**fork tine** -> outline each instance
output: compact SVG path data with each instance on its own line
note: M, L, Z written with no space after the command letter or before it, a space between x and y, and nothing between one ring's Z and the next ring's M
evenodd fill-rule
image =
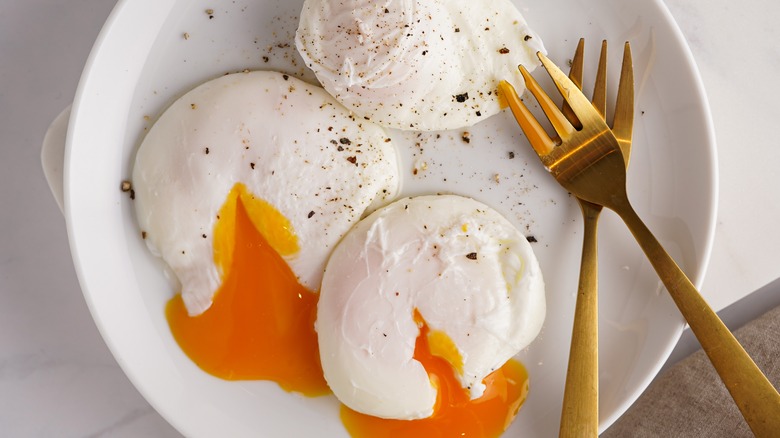
M599 59L599 63L593 92L592 103L601 116L603 120L606 120L607 76L607 41L603 40Z
M541 87L535 79L530 74L524 66L520 65L519 69L525 81L527 88L534 96L556 132L561 140L565 140L571 136L576 130Z
M630 43L626 42L624 46L624 52L615 109L612 126L613 126L613 133L618 140L620 146L627 166L630 154L628 150L630 146L632 137L634 114L634 82L632 57Z
M583 125L589 125L594 129L606 131L609 130L606 124L597 111L592 110L593 106L587 98L565 74L550 60L542 52L537 52L537 55L563 97L572 107L576 116L580 120ZM539 90L540 94L544 94L544 91ZM560 112L556 107L555 111Z
M515 118L528 139L533 148L540 157L545 156L551 152L555 146L554 142L521 100L513 86L506 81L500 81L499 86L499 90L501 94L506 100Z
M578 44L573 58L571 64L569 75L569 77L578 88L582 89L583 68L584 38L581 38ZM562 112L573 126L579 130L582 126L568 103L564 100L562 107Z

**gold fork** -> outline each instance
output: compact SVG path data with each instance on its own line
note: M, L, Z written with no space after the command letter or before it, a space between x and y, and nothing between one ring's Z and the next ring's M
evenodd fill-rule
M524 67L519 66L528 88L537 100L559 137L560 145L550 137L522 102L509 84L503 84L500 89L507 100L517 120L543 164L563 187L577 197L613 210L622 218L643 250L705 351L752 431L757 437L775 437L780 429L780 395L685 275L638 216L629 202L626 191L626 173L625 162L618 140L597 111L572 81L542 53L536 53L578 120L582 128L576 129L555 105Z
M583 243L578 290L573 325L570 352L564 393L559 436L566 437L598 436L598 297L597 228L602 206L577 198L583 217ZM617 109L613 118L612 129L618 139L627 168L630 154L633 125L633 71L630 45L626 41L616 104ZM606 119L606 93L607 41L603 40L593 92L592 103L603 119ZM569 77L578 88L582 87L584 39L580 39L572 60ZM579 126L579 121L569 105L565 101L561 111L573 126Z

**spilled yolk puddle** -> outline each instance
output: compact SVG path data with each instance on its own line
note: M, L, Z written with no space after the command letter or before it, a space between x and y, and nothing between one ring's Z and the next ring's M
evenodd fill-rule
M301 286L290 268L280 254L289 255L298 252L297 239L288 220L269 204L251 195L242 184L236 184L220 211L214 233L214 261L222 274L222 285L215 295L211 307L200 315L189 316L179 293L166 305L166 314L173 336L190 359L206 372L227 380L269 380L277 382L283 389L311 396L330 394L322 372L316 333L314 329L318 295ZM465 436L486 438L499 436L511 423L525 399L528 391L528 376L522 365L512 360L485 378L486 390L481 398L470 400L468 391L460 386L455 373L462 373L463 361L454 343L444 332L431 331L417 310L413 316L421 330L415 345L414 358L423 365L438 393L433 416L419 420L389 420L358 413L342 405L341 418L351 436L360 438Z
M316 333L313 326L315 318L318 295L301 286L280 253L297 252L297 242L286 219L268 204L248 194L243 185L236 184L221 211L214 232L215 250L214 259L223 272L222 285L215 295L212 306L202 314L190 318L179 293L167 303L166 315L174 337L185 353L203 370L215 376L229 380L271 380L277 382L283 389L313 396L330 393L321 370ZM258 231L271 229L270 234Z
M425 368L433 385L438 389L437 400L432 417L418 420L399 420L383 419L359 413L344 406L341 409L341 417L351 436L360 438L407 437L498 437L509 426L519 410L527 395L528 389L528 374L519 362L511 360L485 378L486 391L479 399L470 400L468 391L462 388L455 376L455 371L448 361L432 353L436 336L430 338L431 332L419 313L415 310L415 318L421 330L416 342L414 356Z

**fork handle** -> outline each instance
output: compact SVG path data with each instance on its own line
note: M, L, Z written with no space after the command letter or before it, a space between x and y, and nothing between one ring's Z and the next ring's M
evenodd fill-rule
M622 218L643 250L706 353L752 431L758 437L776 437L780 428L780 395L717 315L710 307L691 282L665 250L633 209L625 197L624 202L620 202L610 207Z
M582 200L578 200L583 214L584 231L581 263L577 297L576 301L568 366L563 401L559 438L598 437L598 297L597 226L602 207Z

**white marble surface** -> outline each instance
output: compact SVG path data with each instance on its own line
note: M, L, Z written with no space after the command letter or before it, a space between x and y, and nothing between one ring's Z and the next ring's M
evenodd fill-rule
M4 0L0 12L0 436L179 436L130 385L103 343L82 298L70 258L64 223L44 181L39 159L41 141L48 123L71 101L80 73L95 37L114 4L114 0ZM780 83L763 83L780 69L780 28L773 22L780 14L780 3L768 0L748 0L737 3L725 0L667 0L667 4L683 31L698 64L712 108L718 143L720 179L720 203L714 250L704 289L718 291L712 307L721 309L780 277L780 227L775 226L780 213L780 189L774 176L780 159L780 144L759 128L776 126L773 99L780 98Z

